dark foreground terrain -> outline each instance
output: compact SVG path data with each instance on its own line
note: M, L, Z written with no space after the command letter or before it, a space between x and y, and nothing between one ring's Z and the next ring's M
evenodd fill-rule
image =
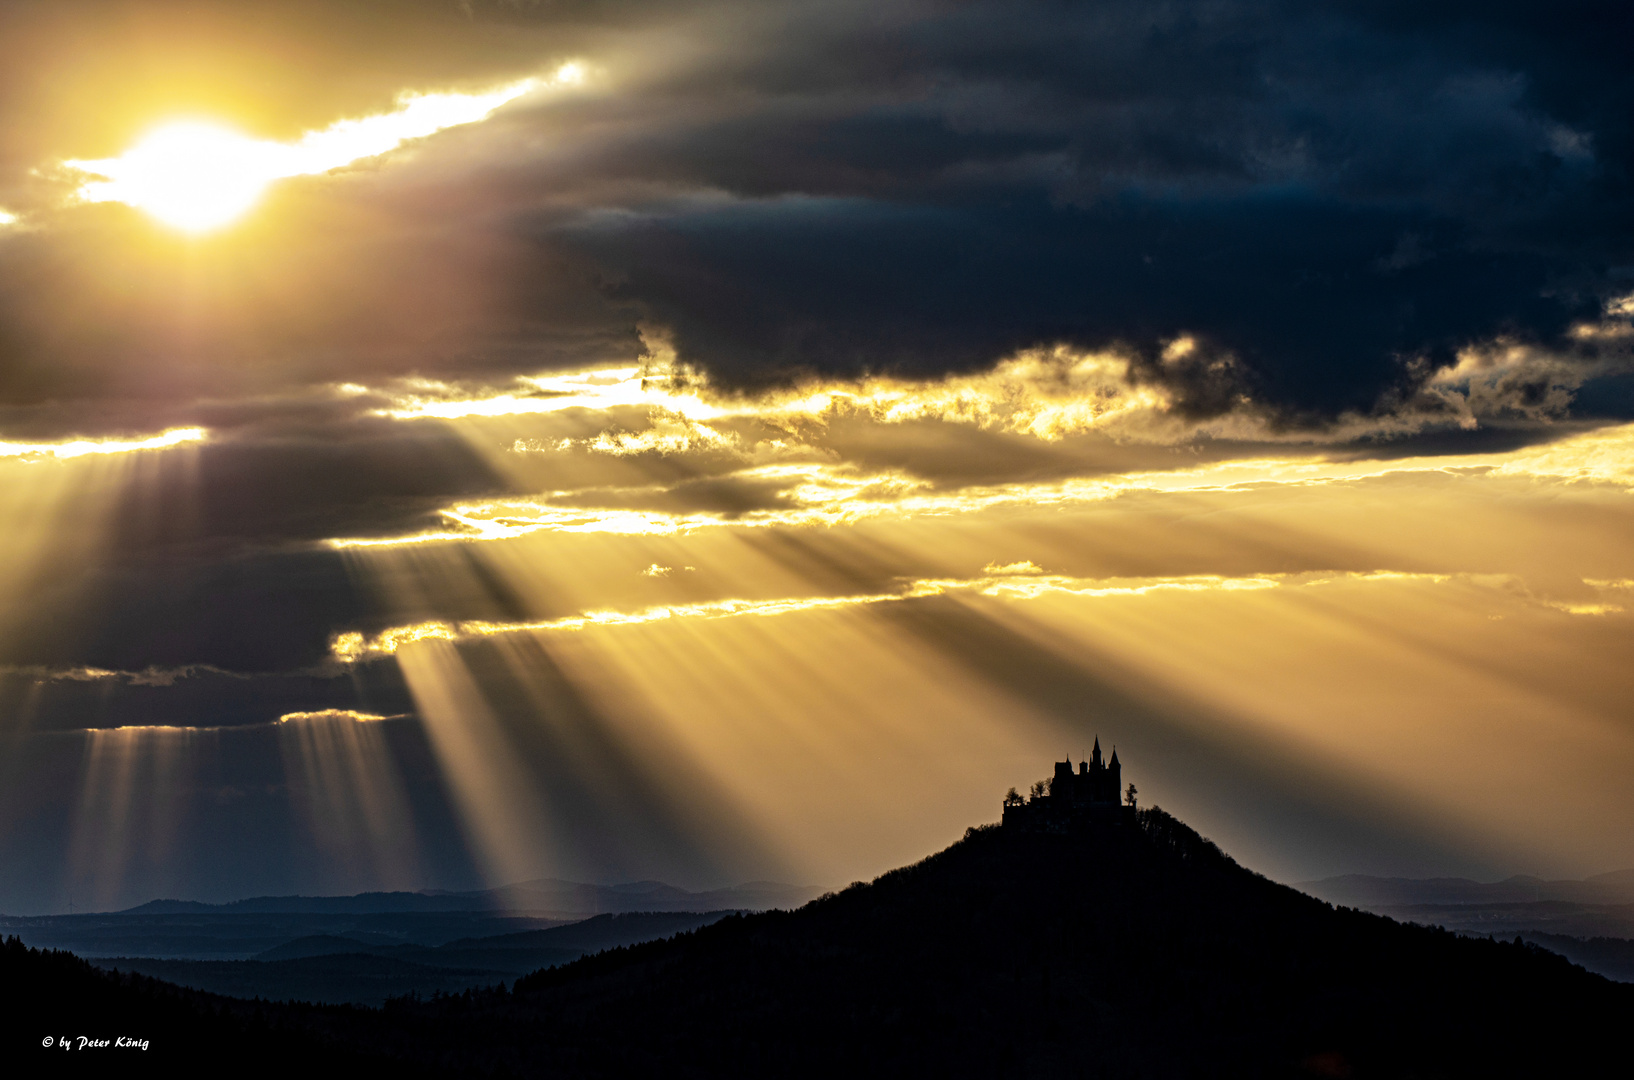
M399 1075L514 1075L559 1077L880 1076L1332 1076L1379 1077L1607 1075L1629 1068L1624 1028L1634 993L1531 945L1471 939L1326 904L1242 869L1178 821L1156 809L1141 812L1139 828L1108 826L1082 837L1029 836L982 828L935 857L793 911L732 917L673 939L610 951L518 979L512 987L423 1000L395 1000L382 1010L242 1002L94 969L71 956L8 946L0 963L14 1012L4 1058L87 1059L93 1054L242 1063L248 1051L258 1066L317 1061L390 1067ZM151 1049L42 1049L45 1035L147 1037Z

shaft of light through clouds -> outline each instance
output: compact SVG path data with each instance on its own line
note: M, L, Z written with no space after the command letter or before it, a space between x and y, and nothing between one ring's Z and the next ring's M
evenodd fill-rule
M464 889L541 876L715 886L759 878L835 885L923 858L1099 736L1141 789L1256 869L1297 881L1337 873L1582 875L1627 867L1634 840L1628 645L1634 626L1634 301L1628 221L1634 82L1604 18L1550 22L1499 4L1451 21L1331 4L1301 14L1223 0L1201 21L1152 3L586 4L197 4L150 0L135 5L11 5L0 23L0 880L0 909L420 887Z

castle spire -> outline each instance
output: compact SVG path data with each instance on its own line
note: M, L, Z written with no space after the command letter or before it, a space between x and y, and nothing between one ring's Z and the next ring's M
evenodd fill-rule
M1102 767L1102 755L1097 735L1095 740L1092 755L1091 764L1092 768L1097 770Z

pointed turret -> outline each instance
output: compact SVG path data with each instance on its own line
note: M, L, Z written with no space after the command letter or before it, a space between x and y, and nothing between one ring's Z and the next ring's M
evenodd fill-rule
M1054 774L1049 781L1036 784L1031 797L1025 798L1013 791L1005 798L1003 820L1005 828L1021 832L1071 835L1110 826L1133 826L1139 823L1132 800L1122 806L1125 794L1121 789L1121 763L1115 745L1109 758L1104 760L1097 736L1089 760L1078 762L1078 772L1074 774L1072 758L1054 763Z

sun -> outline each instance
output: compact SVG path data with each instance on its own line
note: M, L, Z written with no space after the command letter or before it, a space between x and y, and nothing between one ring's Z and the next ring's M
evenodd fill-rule
M168 123L152 130L117 159L69 163L99 178L82 188L82 195L90 201L120 201L141 210L162 222L187 233L202 233L231 223L255 205L272 182L287 173L280 144L258 140L216 123L189 120Z
M457 93L403 94L392 112L340 121L288 143L259 139L212 120L178 118L149 130L119 157L94 160L70 160L62 163L86 176L77 196L87 202L123 202L182 232L197 234L225 227L246 214L274 182L289 177L320 174L388 152L406 142L452 127L478 122L499 107L537 88L569 88L584 82L583 66L568 62L548 79L527 78L481 94Z

